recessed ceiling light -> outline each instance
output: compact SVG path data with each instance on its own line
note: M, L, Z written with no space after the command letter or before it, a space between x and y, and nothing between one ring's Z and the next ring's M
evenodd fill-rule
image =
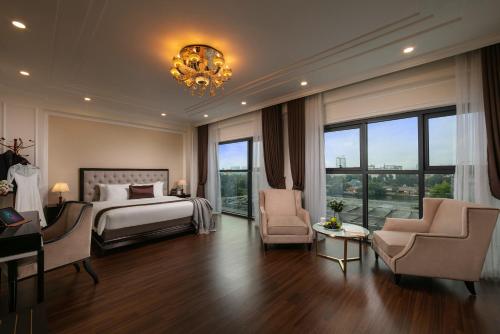
M30 73L26 71L22 70L18 72L20 73L20 74L24 76L30 76Z
M164 117L166 116L166 113L161 113L161 116Z
M242 101L241 103L242 105L246 105L248 103L246 101Z
M303 86L307 86L308 84L308 82L306 81L301 81L300 85Z
M413 52L415 48L413 46L409 46L403 49L403 53L407 54Z
M19 21L14 20L13 22L12 20L12 25L13 25L17 28L21 29L25 29L26 27L26 25Z
M92 100L90 97L84 97L84 100L88 102Z
M203 117L206 118L209 116L206 114L204 114Z

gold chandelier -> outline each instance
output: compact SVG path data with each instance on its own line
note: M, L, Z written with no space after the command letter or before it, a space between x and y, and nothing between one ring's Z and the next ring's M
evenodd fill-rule
M212 97L215 95L217 89L223 86L224 82L230 79L232 75L232 71L226 63L222 52L208 45L189 45L182 48L177 56L173 57L173 66L170 71L172 75L179 83L184 85L190 90L192 94L204 95L207 89Z

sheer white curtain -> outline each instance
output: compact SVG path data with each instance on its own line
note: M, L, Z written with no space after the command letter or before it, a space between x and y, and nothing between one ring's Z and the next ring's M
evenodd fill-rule
M218 155L219 133L218 123L214 123L209 125L208 136L208 167L207 172L206 195L207 200L212 204L214 214L215 213L221 213L221 202L220 179L219 172Z
M462 200L479 203L489 206L500 207L500 202L491 195L488 178L486 149L487 143L483 99L480 51L475 51L457 56L455 60L457 108L457 157L454 190L454 198ZM500 222L497 222L483 270L482 277L489 279L500 279Z
M262 133L262 112L260 110L255 112L255 115L253 123L253 157L252 180L252 192L253 214L255 222L258 226L260 223L259 195L259 191L265 189L269 188L266 175L263 152Z
M321 217L326 217L326 174L324 156L324 112L322 94L317 94L306 98L305 103L305 184L304 195L305 207L310 213L312 224L319 221Z

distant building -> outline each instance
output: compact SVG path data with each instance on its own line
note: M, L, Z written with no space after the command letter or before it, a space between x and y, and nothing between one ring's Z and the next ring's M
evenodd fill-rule
M368 165L368 169L371 170L403 170L403 166L399 165L391 165L385 164L381 167L377 167L373 164L369 164L371 165Z
M339 168L344 168L348 165L346 165L346 160L345 156L338 156L340 157L336 157L336 167Z
M388 170L403 170L403 166L397 165L387 165L385 163L383 169Z

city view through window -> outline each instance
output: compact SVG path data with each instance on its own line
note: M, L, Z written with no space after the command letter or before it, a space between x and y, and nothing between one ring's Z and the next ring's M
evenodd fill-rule
M423 113L414 117L374 122L362 122L358 125L347 128L325 129L325 164L327 169L326 186L328 203L333 199L345 201L344 211L340 214L342 221L363 225L364 205L368 206L366 220L369 230L381 229L387 217L402 218L420 218L420 197L437 197L452 198L455 154L455 117L448 112L441 117L428 117ZM423 156L428 162L426 167L419 155L419 144L422 137L428 144ZM419 127L419 116L423 125L427 124L428 131L423 131L424 127ZM327 216L333 215L327 204ZM362 200L365 193L367 200Z
M247 217L251 216L251 189L251 161L252 139L244 140L222 143L219 144L219 169L221 193L222 207L223 212L235 214Z

